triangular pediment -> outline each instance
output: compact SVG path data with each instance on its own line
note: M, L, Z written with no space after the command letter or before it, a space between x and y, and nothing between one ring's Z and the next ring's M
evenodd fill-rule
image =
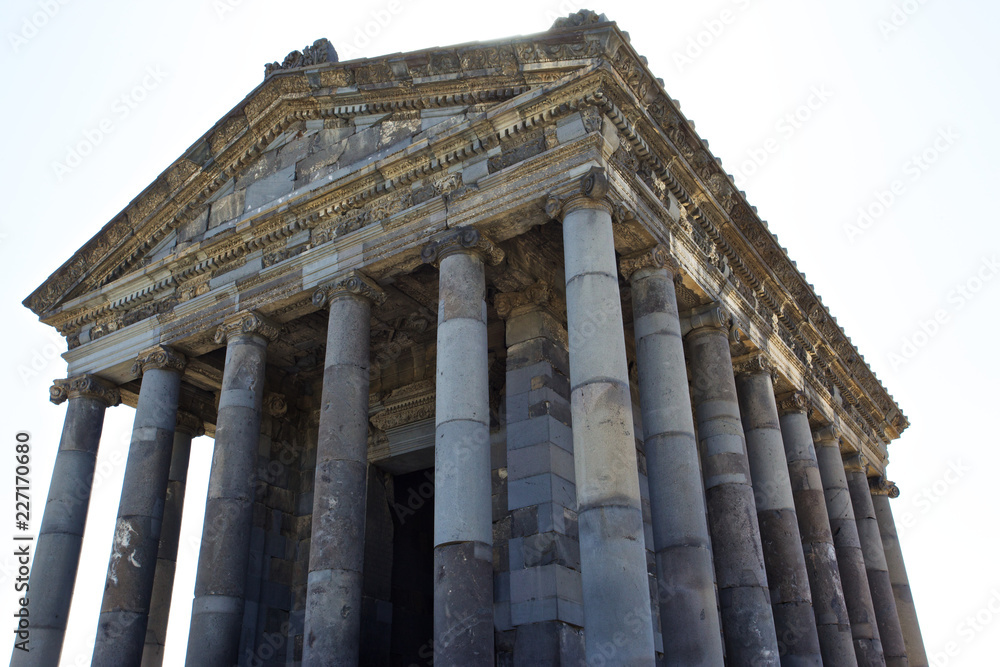
M340 63L329 61L334 55L324 40L267 67L264 81L204 135L23 302L45 319L73 300L169 256L172 251L206 239L277 200L330 179L330 175L387 157L394 150L403 150L416 138L467 120L469 109L481 112L593 64L622 41L620 31L601 17L590 14L583 20L543 34L489 43L477 43Z

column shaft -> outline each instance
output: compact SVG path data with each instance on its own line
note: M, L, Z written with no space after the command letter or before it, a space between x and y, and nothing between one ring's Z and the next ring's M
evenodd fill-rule
M910 667L927 667L928 661L916 612L889 500L891 496L886 492L873 493L873 503L884 550L887 565L904 641L905 648Z
M192 440L199 427L181 419L179 414L179 421L174 433L170 467L165 499L161 535L159 545L144 649L142 657L142 667L158 667L162 664L177 557L187 474Z
M824 428L815 439L816 451L844 594L852 629L852 633L857 661L860 667L886 665L877 624L856 522L838 438Z
M214 452L209 484L187 652L186 665L211 667L236 664L242 625L256 474L255 465L260 434L267 340L261 334L229 334L218 412Z
M854 511L877 624L887 667L906 667L908 663L902 632L873 503L868 479L864 464L855 462L847 469L847 479Z
M359 656L366 510L370 319L370 303L367 298L347 292L334 297L330 304L328 334L318 438L305 618L303 663L317 667L358 665Z
M99 665L137 665L142 658L154 581L174 434L183 363L183 357L175 357L176 364L168 362L175 353L159 350L146 359L162 356L154 368L143 364L141 384L129 451L92 663Z
M740 415L727 330L728 317L718 308L692 315L692 330L686 336L692 379L692 394L695 410L724 635L728 662L741 665L779 665L779 655L744 435Z
M570 362L571 404L584 607L587 661L607 660L609 664L653 665L654 642L632 410L611 215L606 207L593 199L591 203L579 202L564 215L563 230Z
M11 667L40 667L58 664L79 563L80 553L91 493L96 459L106 408L119 402L117 391L93 376L85 376L57 382L52 389L52 401L58 403L68 400L62 433L42 522L36 543L29 581L31 623L30 652L13 649ZM89 383L98 391L79 391ZM81 385L76 391L71 388L74 383Z
M852 638L850 621L845 601L823 488L805 404L784 411L780 418L781 431L807 571L820 644L824 664L852 666L857 664Z
M758 521L777 639L782 662L786 664L822 666L822 661L806 566L791 487L769 367L759 355L742 365L748 370L739 374L736 379Z
M631 276L635 337L645 449L656 560L661 624L665 665L719 665L723 663L722 637L717 606L711 544L684 358L683 343L672 274L666 267L639 268Z
M438 328L437 335L434 542L434 609L435 663L442 665L492 665L494 661L493 614L492 517L485 284L483 260L476 252L454 252L443 255L440 261Z

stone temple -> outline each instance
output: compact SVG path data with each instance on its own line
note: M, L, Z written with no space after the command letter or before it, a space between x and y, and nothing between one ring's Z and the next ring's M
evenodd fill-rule
M67 338L68 378L54 381L50 400L67 404L64 428L31 574L31 652L13 650L13 665L57 665L74 582L78 561L104 412L122 402L136 410L92 664L120 666L161 664L191 438L204 432L215 440L187 652L187 665L927 665L890 507L898 489L886 479L887 447L909 422L797 268L615 23L584 10L537 35L344 62L326 39L267 66L264 80L26 299L25 305Z

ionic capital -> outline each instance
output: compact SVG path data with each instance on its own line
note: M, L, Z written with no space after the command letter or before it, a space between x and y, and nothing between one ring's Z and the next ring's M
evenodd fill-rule
M602 208L615 215L616 211L607 197L610 187L609 181L605 169L593 165L589 171L579 179L579 189L564 195L549 194L544 210L551 219L560 219L573 210L580 208ZM621 219L626 213L627 209L623 209L617 216Z
M183 411L177 411L175 430L190 434L193 438L204 434L204 423L201 418L191 413Z
M61 404L68 399L72 399L80 397L89 398L103 402L108 407L113 407L121 403L120 393L116 386L109 382L93 375L86 374L66 379L55 380L50 390L50 401L57 405Z
M846 472L851 473L858 472L867 473L869 462L867 457L862 454L853 454L844 458L844 467Z
M771 376L773 382L775 378L775 371L773 366L763 353L759 352L754 352L740 357L734 360L734 374L738 376L745 375L766 374Z
M840 448L841 437L839 432L833 424L829 424L813 431L813 440L815 445L820 446L834 446Z
M167 346L157 346L140 352L132 368L132 374L138 377L147 371L154 369L175 371L179 373L183 372L187 362L186 356Z
M872 495L883 495L892 498L896 498L900 496L900 491L895 483L887 480L881 476L869 477L868 480Z
M619 269L627 281L641 269L665 269L672 277L679 268L677 261L671 256L668 249L663 244L659 244L622 258L619 263Z
M509 292L497 294L494 300L494 306L499 316L505 320L514 312L547 305L555 299L557 293L544 281L539 281L519 292Z
M703 328L719 329L728 332L731 326L732 318L725 307L719 301L712 304L694 309L685 317L681 318L682 335L686 335L695 330Z
M500 264L504 257L504 252L477 229L470 227L464 227L453 231L438 239L432 241L425 245L421 252L422 262L438 265L443 258L454 253L471 253L480 256L484 262L490 265Z
M275 340L281 331L281 326L255 311L237 312L228 318L217 329L214 340L219 344L225 344L235 337L242 335L257 335L269 341Z
M810 402L803 392L793 391L781 395L776 398L779 415L783 415L793 413L808 413L810 409Z
M318 288L314 293L312 299L313 304L321 308L327 305L335 299L343 296L367 299L370 303L377 306L383 304L386 298L386 294L376 283L360 272L355 270L350 272L339 279Z

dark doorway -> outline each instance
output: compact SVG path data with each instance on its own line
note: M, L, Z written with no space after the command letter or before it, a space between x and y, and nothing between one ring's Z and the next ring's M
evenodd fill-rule
M434 469L428 469L396 476L394 482L393 525L394 529L391 598L392 602L392 633L390 665L396 667L426 666L433 663L433 537L434 495Z

